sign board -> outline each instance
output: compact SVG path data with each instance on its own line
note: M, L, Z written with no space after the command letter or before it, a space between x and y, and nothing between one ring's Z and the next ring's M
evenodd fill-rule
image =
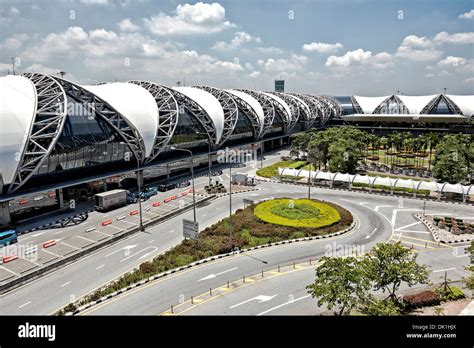
M198 222L195 222L191 220L183 219L183 235L185 238L189 238L195 240L199 239L198 238L199 232L199 226Z
M244 206L250 205L254 204L254 200L250 199L243 199Z

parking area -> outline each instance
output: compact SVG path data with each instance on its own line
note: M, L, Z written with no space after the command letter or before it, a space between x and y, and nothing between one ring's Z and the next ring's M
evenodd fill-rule
M137 227L140 221L140 211L137 203L104 213L94 212L79 224L58 228L54 226L48 230L28 234L20 236L17 243L0 249L0 284L8 282L27 273L49 265L73 254L93 247ZM142 215L142 220L144 224L166 216L176 211L192 206L193 200L192 189L181 190L167 195L160 193L141 203ZM206 198L201 195L195 195L197 203Z

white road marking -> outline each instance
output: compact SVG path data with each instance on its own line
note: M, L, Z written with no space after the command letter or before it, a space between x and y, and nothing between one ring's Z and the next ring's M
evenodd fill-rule
M155 239L151 240L147 243L150 244L156 240L153 240Z
M379 205L381 206L376 206L374 209L374 211L378 212L380 208L386 208L395 207L392 205Z
M137 244L135 245L129 245L115 251L104 256L106 258L118 252L123 251L127 249L131 249L136 247L137 246L139 245Z
M64 287L70 284L72 281L68 281L70 282L67 282L60 286L63 287Z
M461 255L455 256L459 258L464 257L468 257L471 255L467 254L463 254L465 255Z
M152 249L154 250L150 252L145 254L145 256L157 250L158 250L158 248L153 246L149 246L151 247L147 247L141 250L136 252L137 253L132 254L121 260L119 261L122 262L123 262L131 258L148 249Z
M401 230L409 227L417 225L423 223L420 221L418 221L413 223L397 228L397 230Z
M200 281L198 282L205 280L212 279L220 275L233 271L238 269L238 267L234 267L234 268L218 273L214 274L211 274L197 281Z
M260 295L244 301L229 307L230 310L239 306L255 300L259 302L260 303L269 301L276 297L279 294L276 294L272 296Z
M404 230L400 231L399 229L394 230L397 232L410 233L428 234L430 234L430 232L426 231L422 231L408 230Z
M305 299L309 297L311 297L311 295L306 295L299 298L287 302L271 308L265 311L258 314L256 315L259 316L263 315L274 310L295 302Z
M171 229L168 233L170 234L176 231L174 230L176 229Z
M454 270L457 268L450 268L446 269L436 270L432 271L432 273L444 272L447 271Z
M22 308L22 307L26 306L32 302L30 301L27 302L19 306L18 308Z
M104 267L105 265L104 264L99 266L95 269L97 270Z

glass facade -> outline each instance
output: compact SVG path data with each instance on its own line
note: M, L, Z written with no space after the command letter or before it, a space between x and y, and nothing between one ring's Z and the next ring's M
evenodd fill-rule
M178 119L178 123L174 133L168 145L172 146L187 147L187 148L201 145L208 144L208 137L207 133L204 128L198 120L193 116L186 111L184 113L180 113Z
M51 154L38 170L35 175L38 175L87 167L91 167L112 162L123 161L126 152L129 152L129 148L120 136L104 120L85 108L82 104L69 99L68 113L63 130Z
M431 109L428 113L431 114L453 114L453 113L449 108L444 99L445 98L441 98L439 102L435 105L435 107Z
M240 109L239 108L237 122L233 132L232 133L229 138L229 140L234 139L240 138L251 137L255 134L253 134L253 129L252 124L244 112Z

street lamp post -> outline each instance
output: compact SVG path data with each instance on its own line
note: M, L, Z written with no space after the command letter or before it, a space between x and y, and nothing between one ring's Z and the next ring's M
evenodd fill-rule
M309 164L309 168L308 185L308 199L311 199L311 161Z
M232 215L232 162L230 162L230 166L229 167L230 173L229 194L229 235L231 246L233 245L232 230L232 225L231 221Z
M145 229L143 225L142 209L141 198L141 187L140 168L140 162L138 158L137 159L137 175L138 193L139 213L139 230L143 232Z
M194 157L192 151L188 149L184 149L173 147L171 147L171 150L182 151L190 153L190 159L191 175L192 179L193 197L193 210L194 222L196 222L197 221L196 216L196 211L195 192L194 173L194 168L193 170L194 164Z
M211 142L209 138L208 141L208 173L209 185L211 185L211 168L212 164L211 149ZM209 134L198 131L195 131L195 134L204 135L209 136L207 135Z

